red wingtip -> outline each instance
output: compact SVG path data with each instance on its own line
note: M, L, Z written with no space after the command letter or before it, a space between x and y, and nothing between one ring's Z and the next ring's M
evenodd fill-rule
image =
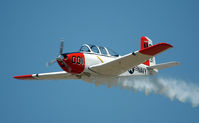
M152 46L139 50L139 52L143 54L148 55L154 56L168 49L173 47L173 46L167 43L159 43L157 44Z
M23 75L19 76L15 76L12 78L24 80L27 79L35 79L31 76L33 75Z

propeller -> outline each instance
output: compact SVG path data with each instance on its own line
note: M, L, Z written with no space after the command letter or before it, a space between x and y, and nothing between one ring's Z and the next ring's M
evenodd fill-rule
M64 62L64 58L62 52L63 54L64 40L65 39L61 39L60 46L59 54L57 58L54 60L49 61L51 62L46 63L47 68L48 67L55 63L56 63L57 60L62 62L63 63L66 68L67 66L67 68L70 72L71 70L70 66L66 63Z
M55 63L57 61L55 60L51 60L51 61L46 63L47 68L48 67Z
M64 43L64 39L61 39L60 48L59 54L60 56L63 52Z

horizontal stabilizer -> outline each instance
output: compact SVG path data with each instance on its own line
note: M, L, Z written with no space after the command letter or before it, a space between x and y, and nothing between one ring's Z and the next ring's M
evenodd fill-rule
M147 67L149 69L158 69L159 70L167 68L181 64L178 62L166 62L168 63L164 63L151 66Z

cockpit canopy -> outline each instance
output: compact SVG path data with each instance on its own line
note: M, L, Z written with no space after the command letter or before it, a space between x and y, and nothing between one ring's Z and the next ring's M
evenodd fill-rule
M106 48L106 47L97 46L95 45L85 44L83 45L82 46L80 49L80 53L81 52L96 53L102 55L113 56L117 57L120 55L111 49Z

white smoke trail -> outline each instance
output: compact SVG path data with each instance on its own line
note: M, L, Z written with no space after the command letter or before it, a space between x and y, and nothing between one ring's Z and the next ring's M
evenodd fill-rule
M186 81L169 78L164 79L166 78L159 77L155 78L151 77L143 77L135 78L130 77L126 78L121 78L117 79L109 78L100 79L95 78L96 81L95 82L96 85L104 84L108 84L108 87L117 86L121 86L121 89L125 89L125 88L136 91L140 91L145 92L146 96L147 95L150 93L152 93L164 95L170 98L171 100L176 99L180 101L181 102L189 102L191 103L193 107L197 107L199 104L199 86L195 84L186 82Z

